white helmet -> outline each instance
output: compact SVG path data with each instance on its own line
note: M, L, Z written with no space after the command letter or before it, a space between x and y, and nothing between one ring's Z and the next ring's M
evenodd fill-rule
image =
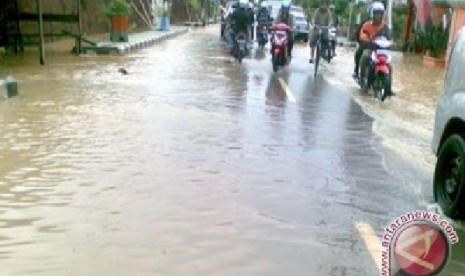
M260 5L262 9L263 8L268 8L268 4L267 1L262 1Z
M385 9L383 4L380 2L374 2L371 7L371 12L376 11L377 11L380 12L378 11L384 12Z
M249 2L248 6L251 10L254 6L253 3Z
M247 0L239 0L239 7L245 8L248 7L249 1Z

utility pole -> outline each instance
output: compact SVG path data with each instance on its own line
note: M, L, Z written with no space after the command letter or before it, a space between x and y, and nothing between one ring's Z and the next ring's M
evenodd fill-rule
M353 7L353 3L349 3L349 16L347 32L347 39L349 42L350 38L351 23L352 17Z
M387 4L388 18L388 26L391 31L392 29L392 17L393 1L391 0L387 0Z
M39 53L40 57L39 60L41 65L45 65L45 59L44 40L44 25L43 20L42 7L41 0L36 0L37 9L38 17L38 26L40 38L39 47Z

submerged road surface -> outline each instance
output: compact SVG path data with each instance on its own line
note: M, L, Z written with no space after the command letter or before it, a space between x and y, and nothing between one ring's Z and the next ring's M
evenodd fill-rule
M59 54L48 57L49 65L38 68L34 55L10 59L2 72L14 75L20 82L20 97L0 102L0 275L60 276L65 275L266 275L367 276L378 275L381 268L380 238L386 226L399 215L422 207L414 192L397 176L385 169L383 152L379 150L380 138L372 132L373 121L345 91L336 88L325 81L325 68L315 80L306 49L297 47L291 66L273 74L268 52L255 51L241 66L231 60L224 46L219 40L216 26L203 29L127 56L91 56L78 58ZM447 275L463 275L464 246L453 245L453 257ZM124 76L116 71L122 66L130 73Z

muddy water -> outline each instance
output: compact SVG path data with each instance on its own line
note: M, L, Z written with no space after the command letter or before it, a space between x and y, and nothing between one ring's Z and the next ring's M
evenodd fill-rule
M413 55L405 56L400 53L394 53L393 58L394 81L393 88L397 95L388 99L383 103L376 100L370 95L362 94L358 86L351 76L353 69L353 50L340 48L339 53L341 58L335 59L329 70L334 74L327 77L329 82L346 88L362 106L367 113L375 118L374 131L379 135L383 145L389 151L384 151L386 165L396 174L404 178L405 182L415 191L420 200L425 203L432 201L431 181L432 171L434 170L435 158L430 149L436 101L443 85L444 69L430 68L422 66L421 57ZM388 158L395 155L400 157L405 162L399 162L399 158ZM412 175L411 171L420 172Z
M74 57L59 51L47 53L47 67L40 67L35 53L27 53L21 57L3 60L9 66L0 68L0 73L10 74L19 80L20 97L0 102L0 197L0 275L135 275L148 275L153 272L177 267L178 263L170 263L164 256L180 255L180 261L187 263L185 272L206 269L207 264L193 257L197 253L190 245L206 226L205 216L217 213L222 201L219 195L217 208L209 209L199 200L189 208L199 209L199 217L187 217L186 206L181 204L191 196L201 198L202 193L178 197L179 202L169 202L161 194L170 194L170 184L182 178L190 178L184 182L200 187L205 184L196 181L194 170L184 162L171 162L184 156L185 148L175 135L168 134L170 129L183 129L200 152L203 137L198 133L187 133L191 127L218 127L229 123L227 114L211 122L212 118L194 108L215 108L214 104L193 103L187 110L181 101L173 101L174 96L189 102L189 97L179 97L194 85L211 93L221 93L210 89L224 82L222 74L212 71L208 81L196 81L191 68L180 68L182 60L193 59L186 48L178 48L174 42L133 55L129 58L100 56ZM211 231L226 234L236 231L226 221L213 221ZM191 75L191 82L177 84L170 81L176 74ZM197 224L191 236L182 238L174 229L186 229ZM124 77L117 73L118 67L125 67L131 74ZM210 175L212 181L222 185L213 171ZM194 163L202 163L206 158L201 154Z
M337 92L327 91L323 110L311 106L307 115L300 117L295 104L288 103L266 62L268 73L232 64L217 41L207 34L193 32L180 40L172 41L123 57L93 56L74 57L59 51L47 54L47 67L38 67L36 54L8 59L0 73L9 73L19 80L20 97L0 102L0 253L1 275L42 275L46 276L79 275L302 275L312 269L314 275L329 275L329 271L353 271L350 275L371 275L376 268L356 238L352 224L355 214L343 202L328 210L324 210L335 195L344 196L345 184L341 175L346 171L337 157L324 158L324 148L335 149L343 145L344 113L337 119L339 127L334 138L319 142L323 150L314 153L313 160L301 149L313 147L305 135L312 136L308 122L316 122L322 136L331 109L339 103L348 114L352 108L366 120L347 95L340 103ZM360 254L366 257L356 262L340 255L349 256ZM130 75L123 76L116 72L119 67L125 67ZM307 87L312 78L304 78L302 85ZM333 189L325 189L330 177ZM299 102L304 110L306 101Z

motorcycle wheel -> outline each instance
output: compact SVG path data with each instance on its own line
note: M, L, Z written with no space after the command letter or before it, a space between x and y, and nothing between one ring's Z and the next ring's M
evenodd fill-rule
M273 71L276 73L277 72L279 67L278 62L278 57L274 54L273 53L272 59L272 63Z
M382 101L384 101L387 95L388 91L389 82L388 78L385 74L379 73L375 76L375 77L373 85L374 94L375 98L377 98Z
M242 51L240 50L239 49L237 56L237 60L240 65L242 62L243 57L244 55Z

